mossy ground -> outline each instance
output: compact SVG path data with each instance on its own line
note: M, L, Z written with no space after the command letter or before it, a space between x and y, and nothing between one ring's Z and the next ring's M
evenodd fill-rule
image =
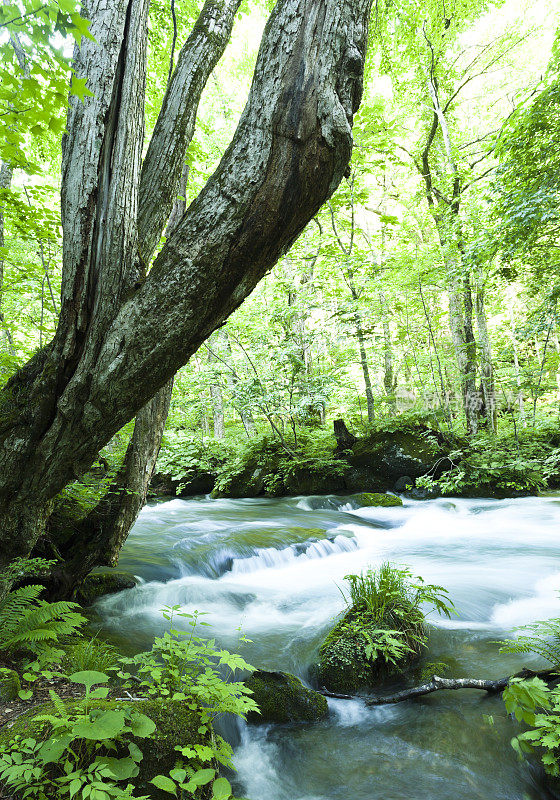
M209 733L200 733L201 719L198 713L188 708L184 702L146 699L131 703L116 700L96 701L94 707L105 709L131 707L136 711L147 715L156 725L156 730L150 738L136 739L135 742L143 753L139 775L132 781L139 791L157 800L171 796L157 790L149 782L155 775L166 774L174 768L181 755L174 749L176 745L184 746L196 744L208 744ZM32 737L40 740L48 738L50 727L47 723L33 720L38 714L55 713L54 706L49 702L33 708L20 716L13 722L0 729L0 749L16 736ZM67 701L66 705L70 713L76 705L76 701Z

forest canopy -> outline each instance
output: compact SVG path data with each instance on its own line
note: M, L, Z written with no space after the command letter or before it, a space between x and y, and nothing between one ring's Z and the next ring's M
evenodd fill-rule
M342 418L358 436L377 425L422 423L446 435L523 437L524 432L554 424L560 413L560 342L558 328L558 47L554 2L384 2L329 4L322 29L316 25L317 3L246 1L115 4L112 22L98 3L20 1L0 6L1 85L0 370L5 402L18 409L4 425L3 497L7 530L30 530L24 550L34 546L60 492L84 475L98 457L111 468L102 490L125 471L132 447L151 476L163 434L160 469L170 465L179 449L185 462L231 452L267 435L289 453ZM132 500L119 542L142 504ZM310 80L299 86L294 65L299 58ZM284 17L302 25L299 34L282 24ZM132 492L145 498L146 481L139 481ZM21 511L32 495L35 509Z

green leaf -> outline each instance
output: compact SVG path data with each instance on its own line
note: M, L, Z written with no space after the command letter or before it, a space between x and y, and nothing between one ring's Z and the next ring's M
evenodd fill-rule
M85 686L88 693L94 685L108 682L109 678L105 673L92 670L88 670L86 671L79 671L69 676L69 680L71 681Z
M130 727L134 735L141 738L148 738L156 729L156 725L147 715L135 712L131 716Z
M112 739L122 732L125 727L125 716L123 712L109 710L101 713L92 720L88 720L76 723L73 727L73 732L76 737L94 740Z
M157 775L149 782L151 783L161 790L167 792L171 794L176 795L177 788L175 783L170 778L163 775Z
M197 786L201 786L205 785L211 781L214 777L216 773L214 769L205 768L197 771L189 778L189 782L193 783Z
M213 800L228 800L231 796L232 792L230 783L226 778L220 777L215 780L212 786L213 793L212 796Z

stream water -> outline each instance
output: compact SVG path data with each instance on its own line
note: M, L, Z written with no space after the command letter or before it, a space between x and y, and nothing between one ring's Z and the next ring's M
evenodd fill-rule
M426 661L448 661L448 676L498 678L531 663L531 658L498 653L496 642L509 634L514 626L560 614L560 551L559 547L560 497L502 500L460 500L406 501L403 508L360 508L354 499L333 496L274 499L174 499L150 504L142 512L122 552L119 567L137 574L143 582L136 588L101 600L97 606L106 633L133 651L149 647L154 634L163 631L162 606L179 603L187 610L204 610L221 645L239 648L239 629L253 641L239 650L249 662L264 668L286 670L307 679L322 637L345 604L339 590L345 575L388 561L406 565L427 581L447 586L459 614L451 620L434 617ZM419 700L380 708L367 708L361 700L330 700L330 717L315 725L241 726L236 737L236 792L252 800L540 800L547 796L528 766L518 761L509 743L517 727L506 715L501 700L474 691L439 692Z

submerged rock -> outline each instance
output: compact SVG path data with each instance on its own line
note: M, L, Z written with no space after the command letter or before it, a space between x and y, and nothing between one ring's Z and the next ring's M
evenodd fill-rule
M401 498L394 495L379 493L363 492L356 496L356 498L362 506L367 507L371 506L390 507L402 506L403 502Z
M84 606L90 606L100 597L108 594L112 594L135 587L137 583L136 577L123 573L94 573L87 576L78 590L76 596L77 602Z
M326 698L319 693L305 686L300 679L290 673L258 670L244 683L253 693L253 697L262 713L250 712L248 716L248 721L254 723L278 723L313 722L325 718L328 714L328 706Z

